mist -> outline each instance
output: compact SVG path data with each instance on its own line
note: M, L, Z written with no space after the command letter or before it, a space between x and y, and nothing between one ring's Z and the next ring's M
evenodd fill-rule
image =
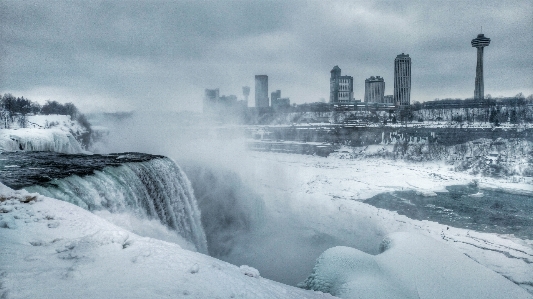
M109 127L109 135L97 150L101 152L141 152L164 155L174 159L187 175L191 183L201 211L201 219L207 238L209 255L236 265L247 265L257 268L263 277L291 285L296 285L304 280L310 274L318 256L328 248L341 245L353 247L372 254L378 254L379 245L386 231L370 219L359 219L345 212L333 202L330 209L324 211L324 205L316 206L312 203L318 199L311 195L287 192L297 180L292 179L302 174L285 167L280 167L257 158L258 153L246 151L243 128L238 126L217 126L205 119L200 122L190 122L192 115L183 113L164 113L136 114L124 119L100 119L98 125Z

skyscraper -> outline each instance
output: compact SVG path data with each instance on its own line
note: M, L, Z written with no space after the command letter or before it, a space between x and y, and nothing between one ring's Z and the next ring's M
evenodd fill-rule
M250 92L250 87L248 86L244 86L242 87L244 99L246 104L247 107L248 105L248 99Z
M216 89L205 89L203 103L203 113L207 112L212 111L217 104L218 104L219 98L219 90L218 88Z
M484 99L484 91L483 68L483 48L490 45L490 38L485 37L484 34L478 34L477 38L473 39L471 42L472 47L477 47L477 60L476 73L475 84L474 99Z
M372 76L365 80L365 91L364 102L369 103L383 103L384 99L385 83L383 78L379 76L376 77Z
M255 107L269 107L268 85L268 76L266 75L256 75L255 78Z
M395 104L402 106L410 105L411 78L411 59L408 54L402 53L395 58L394 79L394 100Z
M336 65L330 72L331 73L330 82L330 103L339 103L348 102L352 101L353 97L353 77L349 76L341 76L341 69Z
M281 98L281 90L277 90L273 92L272 91L270 100L271 102L271 106L274 107L277 102L277 100Z

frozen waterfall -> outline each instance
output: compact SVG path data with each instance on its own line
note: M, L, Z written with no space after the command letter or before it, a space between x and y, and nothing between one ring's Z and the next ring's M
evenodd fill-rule
M13 130L8 129L0 131L0 150L5 151L47 151L70 154L83 153L84 151L79 142L75 139L73 135L67 132L57 129L35 130L37 129L21 129Z
M126 163L116 167L106 167L101 170L95 170L93 175L81 176L73 175L60 179L56 179L43 186L35 185L25 188L31 192L37 192L46 196L63 200L92 211L106 210L112 213L130 212L142 218L157 219L166 226L176 231L182 237L196 246L197 250L202 253L207 253L207 245L205 233L202 227L199 209L189 181L178 165L168 158L158 158L143 162Z

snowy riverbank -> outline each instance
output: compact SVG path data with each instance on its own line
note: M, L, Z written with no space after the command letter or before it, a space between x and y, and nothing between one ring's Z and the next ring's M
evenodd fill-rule
M69 203L24 192L15 192L0 184L0 237L2 241L0 248L0 297L7 298L204 298L331 298L330 294L324 294L291 287L262 278L256 270L247 266L238 267L195 252L185 250L176 244L139 236L114 225L91 213Z
M354 248L340 258L363 257L352 262L384 263L380 271L361 272L357 268L336 270L342 280L326 277L323 281L341 288L360 285L360 277L383 283L393 273L398 279L392 287L406 292L404 297L447 298L485 297L486 289L471 285L475 282L462 275L485 277L493 298L502 298L512 294L517 298L531 298L533 279L533 241L519 239L511 235L498 235L451 227L428 221L418 221L366 204L362 201L384 191L410 190L429 195L450 185L463 185L476 181L483 188L499 188L525 194L531 191L531 181L526 177L520 180L490 178L455 171L447 164L434 162L418 163L380 159L359 160L288 154L241 151L237 145L211 156L213 146L197 146L195 151L182 151L191 159L198 158L213 171L199 177L205 191L214 193L227 209L215 207L218 214L234 211L246 214L246 218L221 218L220 228L242 219L250 222L244 230L234 232L233 239L228 240L228 250L217 259L181 248L178 244L163 242L146 230L135 230L144 237L131 232L132 226L117 227L103 219L115 220L117 216L103 213L91 214L67 203L40 196L29 203L23 203L27 194L2 187L2 210L0 214L0 239L5 240L0 247L0 294L8 298L61 297L65 289L75 290L80 298L116 297L133 298L193 297L276 298L328 298L328 295L290 287L302 282L311 274L317 258L326 250L336 246L347 246ZM418 289L418 277L434 277L440 289L434 293L427 293L429 286ZM396 270L420 257L424 261L404 273ZM393 240L398 245L381 254L384 239ZM349 292L336 293L343 298L351 298L357 294L359 288L351 288ZM229 180L228 172L217 172L217 167L228 169L237 178ZM432 271L434 264L449 272ZM455 265L474 265L465 271ZM369 295L374 288L369 286L365 291ZM380 284L368 283L378 289ZM421 289L426 295L416 294Z
M444 186L455 185L464 185L476 180L482 188L499 188L516 192L531 194L532 190L530 177L516 184L509 180L472 175L462 172L456 172L444 163L410 163L380 159L354 160L274 153L264 153L254 152L245 169L241 169L242 177L255 186L265 200L266 208L279 218L289 218L299 226L314 228L316 233L323 233L338 239L339 245L345 244L371 254L376 254L382 238L386 235L397 232L410 232L429 236L446 246L450 246L482 265L498 273L533 293L533 241L519 239L511 235L498 235L451 227L434 222L413 220L393 212L373 207L361 201L379 193L401 190L415 190L422 193L428 193L445 190Z
M28 128L20 128L16 127L0 130L0 151L50 151L70 154L81 153L89 153L83 149L81 144L76 138L86 133L86 129L81 126L77 121L72 121L69 115L36 115L27 117L29 126Z

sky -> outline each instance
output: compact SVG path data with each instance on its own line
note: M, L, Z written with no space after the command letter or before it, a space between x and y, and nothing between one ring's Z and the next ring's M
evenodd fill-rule
M250 105L254 102L254 75L265 74L269 76L269 93L280 88L282 97L289 97L292 103L316 102L322 98L329 99L329 71L337 64L342 70L342 74L354 77L354 99L364 99L364 79L373 76L384 76L386 87L385 94L393 94L393 68L395 55L408 53L412 60L412 83L411 102L447 98L473 97L476 61L476 49L469 44L481 31L492 40L484 53L485 93L494 96L513 96L520 92L526 95L533 94L533 6L532 0L404 1L97 1L29 1L1 0L0 5L0 92L28 98L43 103L47 99L74 103L84 112L105 112L138 110L201 111L204 89L220 88L220 94L242 97L242 86L251 86Z

